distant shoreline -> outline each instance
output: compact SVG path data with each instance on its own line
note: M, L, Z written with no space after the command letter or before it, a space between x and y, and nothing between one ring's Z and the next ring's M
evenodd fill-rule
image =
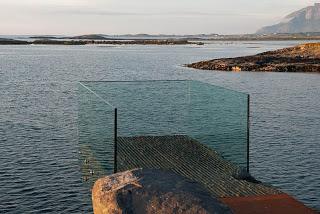
M204 43L202 42L192 42L187 40L177 39L159 39L153 40L155 39L149 40L144 39L134 40L61 40L43 39L31 41L27 41L8 39L0 39L0 45L89 45L93 44L102 45L204 45Z
M26 45L31 44L27 41L17 40L12 39L0 38L0 45Z
M230 35L208 34L184 35L161 35L138 34L116 35L93 34L76 36L54 36L50 35L38 36L17 36L10 38L0 38L0 45L26 45L31 44L38 45L36 44L47 45L78 45L95 44L118 45L131 45L135 44L142 45L185 45L190 44L201 45L216 41L316 41L316 40L320 41L320 33L315 32L313 33L279 34L272 34L266 35L262 34L252 34Z
M299 38L293 39L249 39L241 38L219 39L213 39L207 40L193 39L192 41L188 40L182 40L160 39L145 39L123 40L125 39L119 40L50 40L45 40L45 39L30 41L19 40L7 39L0 39L0 45L74 45L78 46L81 45L204 45L208 43L216 41L227 42L243 42L248 41L246 42L280 41L320 41L320 39L312 38L305 39L305 38L297 39Z

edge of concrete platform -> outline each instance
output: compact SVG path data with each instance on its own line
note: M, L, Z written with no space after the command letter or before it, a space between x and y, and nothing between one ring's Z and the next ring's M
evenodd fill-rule
M282 194L268 195L254 196L236 197L232 197L220 198L220 200L231 208L235 214L259 214L257 213L280 214L286 213L295 214L314 214L319 213L306 206L289 195L284 193L280 193Z

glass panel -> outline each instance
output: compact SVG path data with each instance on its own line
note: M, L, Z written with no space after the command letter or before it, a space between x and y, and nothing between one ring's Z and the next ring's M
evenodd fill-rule
M91 82L86 84L89 88L99 94L103 99L107 100L118 109L118 135L123 137L147 135L148 136L168 135L181 134L185 132L184 127L181 125L184 120L187 113L187 95L186 93L188 85L183 81L142 81L140 82L103 82L97 83Z
M246 167L247 159L247 125L248 95L197 81L135 81L131 82L83 82L86 88L79 98L86 97L82 106L85 110L80 110L82 125L82 130L90 136L89 141L85 139L86 144L90 144L93 156L111 173L112 142L114 121L114 108L118 109L118 139L129 139L133 142L151 141L160 144L164 143L167 147L177 145L176 143L186 139L191 139L208 146L226 159L242 167ZM138 157L152 155L145 144L140 147L137 142L133 155ZM122 148L122 157L130 151L126 148ZM161 167L161 164L149 163L154 167ZM140 167L138 162L130 168ZM163 151L169 148L162 147ZM161 155L161 150L156 152ZM105 160L109 164L103 164ZM169 145L169 141L174 143Z
M78 117L79 143L79 149L80 165L84 183L88 184L88 187L91 187L95 180L100 177L113 172L113 166L114 158L113 154L114 142L114 117L115 111L114 107L83 84L79 82L78 87L78 98L79 102Z
M247 161L247 141L248 101L248 95L246 94L226 89L208 84L195 81L191 81L190 86L190 97L188 127L188 133L191 137L217 151L221 156L230 161L237 164L242 167L246 167Z

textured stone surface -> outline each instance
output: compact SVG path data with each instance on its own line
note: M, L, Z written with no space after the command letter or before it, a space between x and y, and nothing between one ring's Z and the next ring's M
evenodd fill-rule
M174 173L157 170L145 169L135 169L99 179L95 184L92 191L93 208L95 214L118 213L133 213L142 214L146 213L150 214L161 213L220 213L232 213L228 207L213 197L200 185Z

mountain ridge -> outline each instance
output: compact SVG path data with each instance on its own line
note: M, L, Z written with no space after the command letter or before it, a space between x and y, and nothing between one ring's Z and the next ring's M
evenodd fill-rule
M273 25L264 27L260 29L255 33L259 34L263 34L286 33L299 33L316 32L320 32L320 3L316 3L312 6L309 6L294 12L286 16L280 23Z

